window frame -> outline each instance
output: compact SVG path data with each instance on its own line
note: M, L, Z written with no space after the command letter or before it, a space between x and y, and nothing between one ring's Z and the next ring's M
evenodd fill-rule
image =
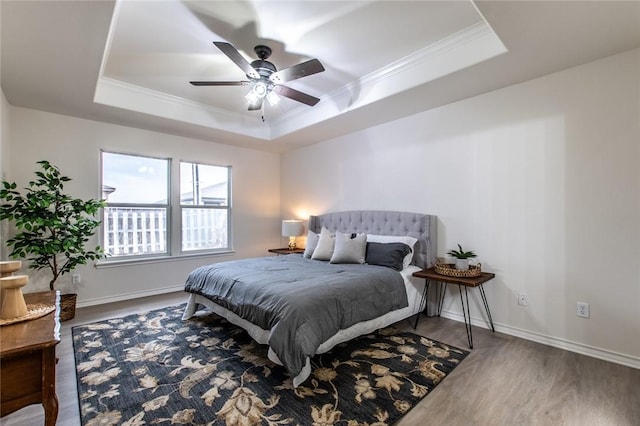
M95 265L104 267L127 263L136 263L148 261L156 262L171 259L227 254L233 252L233 238L232 231L233 227L232 188L232 166L192 161L173 157L164 157L104 149L100 149L100 190L102 195L104 172L104 153L146 158L167 161L167 204L153 204L115 203L107 202L105 207L124 208L150 208L166 210L165 251L160 253L108 256ZM180 163L188 163L227 168L227 206L185 206L189 208L204 208L223 209L227 211L227 247L211 249L187 250L182 250L182 212L183 206L181 202L180 183ZM103 223L100 228L100 245L105 249L107 236L104 227L105 209L101 209L100 216Z
M180 234L178 252L182 256L208 254L227 253L232 250L232 171L232 165L221 165L181 159L177 161L178 185L176 206L178 210L176 214ZM227 169L227 206L201 205L183 205L181 201L180 180L180 167L182 163L196 164L206 166L225 168ZM184 208L189 209L206 209L227 210L227 246L222 248L208 249L184 250L183 245L182 233L183 229L183 217L182 213Z

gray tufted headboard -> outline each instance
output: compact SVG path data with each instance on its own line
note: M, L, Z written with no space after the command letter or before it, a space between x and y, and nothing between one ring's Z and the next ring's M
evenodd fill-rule
M412 263L422 268L427 268L434 265L436 257L436 216L416 213L388 211L350 211L330 213L309 217L309 230L320 233L322 227L326 227L330 232L357 233L365 233L381 235L394 235L409 236L419 239L416 244L414 257Z

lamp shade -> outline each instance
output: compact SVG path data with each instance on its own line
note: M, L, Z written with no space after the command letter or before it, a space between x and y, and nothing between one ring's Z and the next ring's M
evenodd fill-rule
M299 236L303 235L304 228L302 220L282 220L282 236L291 237Z

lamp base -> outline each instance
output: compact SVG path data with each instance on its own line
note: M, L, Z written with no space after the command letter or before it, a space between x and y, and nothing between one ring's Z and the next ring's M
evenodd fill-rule
M296 248L296 237L292 237L294 236L290 237L289 236L289 240L288 249L291 250L295 250Z

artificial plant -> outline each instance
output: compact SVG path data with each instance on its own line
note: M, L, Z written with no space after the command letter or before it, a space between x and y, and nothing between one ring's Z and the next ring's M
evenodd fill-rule
M16 183L3 181L0 196L2 203L0 211L0 220L9 220L14 224L17 234L5 242L11 250L10 257L29 260L29 268L38 270L48 268L52 275L49 288L54 291L56 281L60 276L74 270L77 266L103 257L103 251L99 245L92 250L85 250L85 246L101 222L95 218L100 208L105 206L102 200L85 200L74 198L64 192L64 184L72 179L62 175L59 169L46 161L37 161L42 169L35 172L36 179L29 182L28 187L24 188L24 194L18 191Z
M447 254L457 258L460 259L467 259L477 257L477 255L472 251L464 251L460 244L457 244L458 248L458 250L453 249L448 252Z

